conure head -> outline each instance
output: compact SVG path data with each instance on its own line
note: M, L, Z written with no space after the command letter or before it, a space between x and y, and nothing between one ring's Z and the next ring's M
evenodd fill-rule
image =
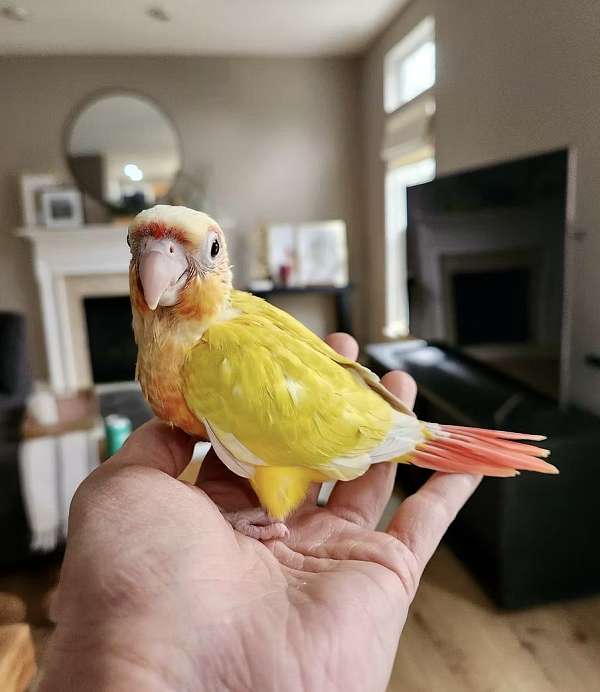
M224 235L218 224L206 214L181 206L157 205L138 214L129 226L128 243L131 249L130 280L132 305L140 311L172 312L182 316L206 318L218 314L226 304L231 290L231 274Z

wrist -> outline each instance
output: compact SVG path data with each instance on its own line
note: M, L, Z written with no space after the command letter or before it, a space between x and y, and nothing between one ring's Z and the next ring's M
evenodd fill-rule
M44 666L44 673L39 692L65 691L88 689L96 691L125 692L139 689L147 692L194 689L194 670L184 642L180 643L177 638L166 632L164 625L157 629L156 623L128 620L115 623L89 623L85 625L59 624L52 637Z

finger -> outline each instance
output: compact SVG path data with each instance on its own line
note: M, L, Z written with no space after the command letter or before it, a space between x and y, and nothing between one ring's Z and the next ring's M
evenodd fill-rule
M388 390L394 394L408 407L412 409L416 400L417 390L417 386L415 380L407 373L400 371L391 371L382 377L382 383Z
M174 427L155 418L138 428L127 440L122 448L101 467L111 472L129 465L137 465L155 468L174 477L178 477L188 464L191 458L195 443L195 439L179 429Z
M359 348L355 339L351 336L342 332L337 332L328 335L325 339L325 342L333 349L341 355L352 360L356 360L358 356Z
M386 530L405 544L416 557L419 577L443 536L459 511L480 483L483 476L464 474L452 474L436 473L415 493L403 501Z
M390 498L394 484L396 472L396 463L379 463L373 465L364 475L352 481L346 482L338 482L332 492L327 506L329 510L338 516L361 526L369 528L373 528L377 525ZM395 371L387 374L382 381L387 388L407 405L412 408L416 394L416 385L412 377L405 373Z

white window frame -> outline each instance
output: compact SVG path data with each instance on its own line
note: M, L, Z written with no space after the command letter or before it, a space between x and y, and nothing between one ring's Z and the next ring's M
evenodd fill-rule
M435 56L435 20L431 15L424 19L399 42L390 50L386 54L384 60L384 109L386 113L391 113L412 100L435 84L436 79ZM407 86L401 79L402 68L412 59L418 58L419 51L426 51L428 55L423 57L433 57L433 75L408 96L402 93ZM428 54L433 50L433 56Z
M386 263L386 322L382 333L389 338L399 338L408 336L410 331L409 318L406 240L407 220L406 187L430 181L435 175L435 159L431 152L424 152L420 155L416 151L414 161L396 165L388 165L385 182Z
M423 80L421 91L412 91L410 99L400 99L402 88L399 79L399 65L415 54L423 45L432 42L435 52L435 23L433 17L426 17L385 55L383 66L384 74L384 108L386 115L382 146L382 157L386 162L385 193L385 322L383 333L388 338L401 338L409 335L408 283L406 260L406 232L407 226L406 187L430 181L435 175L435 153L432 128L435 109L435 100L433 89L435 82L435 62L433 74L433 84Z

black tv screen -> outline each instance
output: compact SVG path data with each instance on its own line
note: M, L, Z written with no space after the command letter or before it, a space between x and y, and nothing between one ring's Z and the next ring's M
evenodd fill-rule
M410 332L414 336L447 343L551 396L558 396L562 331L568 151L560 150L453 174L441 176L430 182L407 188L407 267L409 280Z

